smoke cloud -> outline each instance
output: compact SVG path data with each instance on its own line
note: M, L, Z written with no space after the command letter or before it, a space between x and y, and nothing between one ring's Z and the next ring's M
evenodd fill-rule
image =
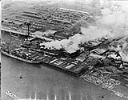
M57 40L45 43L41 43L40 45L44 45L46 47L44 48L55 49L59 49L63 48L69 53L73 53L80 49L79 44L84 43L88 41L93 40L107 36L109 39L109 37L114 38L119 36L123 36L128 35L128 10L127 12L128 7L123 5L115 4L114 4L110 7L108 7L101 9L101 16L95 16L95 20L96 20L95 24L90 23L86 22L88 26L89 27L85 27L86 25L85 26L81 24L81 33L83 34L76 34L68 39L66 39L59 41Z
M128 22L127 24L128 20L128 10L127 12L128 7L125 5L118 5L117 4L113 5L113 6L109 8L105 8L101 10L102 16L99 16L98 20L97 21L97 25L98 25L103 28L105 28L111 32L114 36L124 35L128 35L128 30L127 32L128 28Z

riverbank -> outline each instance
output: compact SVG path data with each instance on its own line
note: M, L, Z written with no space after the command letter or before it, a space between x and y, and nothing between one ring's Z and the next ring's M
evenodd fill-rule
M70 75L68 75L65 73L60 72L57 70L55 70L43 65L35 65L24 63L20 61L11 58L5 57L7 56L2 56L2 96L3 100L12 100L12 98L7 95L6 94L7 91L9 91L21 98L28 98L31 96L33 99L36 93L36 95L38 99L46 99L48 96L49 100L55 100L55 99L52 98L57 98L56 100L126 100L126 99L118 97L111 92L105 89L100 88L93 84L77 78Z

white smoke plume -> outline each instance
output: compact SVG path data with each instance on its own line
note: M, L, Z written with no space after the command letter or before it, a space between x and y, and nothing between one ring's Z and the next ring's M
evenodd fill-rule
M115 4L109 8L105 8L101 10L102 16L99 17L97 22L97 26L98 25L101 27L103 27L109 30L113 35L114 36L124 35L128 35L128 22L127 24L128 20L128 6L121 4L123 5L119 4L121 5L117 4ZM128 5L128 2L127 3Z
M79 51L79 45L77 45L81 43L81 38L82 38L80 34L77 34L72 37L68 39L64 39L60 41L57 40L49 42L39 44L42 46L43 45L46 47L44 48L53 49L59 49L63 48L69 53L73 53L77 51L78 49Z
M63 48L69 53L73 53L80 49L79 44L84 43L91 40L96 40L94 39L100 38L106 36L114 38L120 36L128 35L128 10L127 12L128 7L125 5L123 5L123 6L116 3L117 4L114 4L110 7L108 7L101 9L101 16L95 16L95 20L96 20L95 24L90 24L87 22L88 23L88 27L86 27L83 25L81 25L81 30L82 34L77 34L73 36L68 39L66 39L59 41L57 40L45 43L41 43L43 44L40 44L45 46L45 48L54 49L59 49Z

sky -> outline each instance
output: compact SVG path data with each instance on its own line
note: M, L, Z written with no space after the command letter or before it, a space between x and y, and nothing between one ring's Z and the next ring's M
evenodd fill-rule
M113 4L111 3L116 3L121 4L128 5L128 0L2 0L2 2L8 2L15 1L19 1L32 2L36 2L45 1L54 3L59 2L72 3L77 3L78 2L82 4L85 3L85 4L89 4L93 2L93 3L98 2L102 5L104 6L107 5L107 6Z
M30 2L35 1L36 2L43 1L56 2L62 2L73 3L77 2L86 3L91 3L93 1L105 1L103 0L3 0L3 2L17 1L21 1Z

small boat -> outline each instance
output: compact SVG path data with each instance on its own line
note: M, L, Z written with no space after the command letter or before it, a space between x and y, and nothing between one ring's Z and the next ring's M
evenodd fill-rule
M18 60L32 64L38 64L42 62L40 61L34 61L21 58L11 54L6 52L2 50L1 49L1 54L5 55Z

